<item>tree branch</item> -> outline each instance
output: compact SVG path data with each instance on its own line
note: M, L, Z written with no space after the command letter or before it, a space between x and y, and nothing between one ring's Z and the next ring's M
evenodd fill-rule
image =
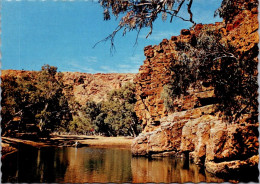
M127 31L131 31L136 30L137 32L137 36L135 44L136 46L137 42L138 34L140 33L140 29L147 27L150 27L150 30L146 37L147 39L152 33L153 23L156 19L160 13L165 13L170 14L171 18L170 17L170 22L172 22L174 16L179 18L184 21L191 22L194 26L193 15L191 9L193 0L187 0L188 4L187 5L187 14L189 14L189 19L185 19L184 17L178 15L183 6L183 5L186 0L157 0L135 1L134 0L128 1L122 1L104 0L100 0L101 6L106 10L112 9L112 13L117 17L119 17L119 14L124 14L116 30L105 38L95 44L93 47L94 49L98 43L109 40L111 41L111 50L115 49L114 44L114 38L118 31L120 31L123 27L123 37ZM177 6L173 9L173 6L176 2Z
M112 33L108 36L105 38L101 40L96 43L95 44L92 48L95 48L99 43L108 41L109 39L111 42L111 53L114 49L115 50L114 42L114 38L118 31L120 31L123 27L124 26L119 26L112 32L114 33Z
M193 0L190 0L187 8L188 12L190 16L190 23L191 21L194 25L195 23L193 20L193 15L191 11L191 7L193 2Z
M176 17L179 12L185 0L182 0L177 9L178 10L174 10L174 12L171 17L170 22L172 22L172 20L175 15Z

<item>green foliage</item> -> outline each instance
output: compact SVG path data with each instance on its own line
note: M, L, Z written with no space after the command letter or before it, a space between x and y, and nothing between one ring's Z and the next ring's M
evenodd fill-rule
M72 132L88 134L99 134L107 136L119 136L117 135L126 136L136 136L141 130L140 124L134 110L134 105L136 101L135 96L135 87L133 83L128 83L120 89L111 91L108 95L108 100L100 103L96 103L92 101L88 101L85 106L81 107L77 115L73 116L73 121L69 123L69 131Z
M73 120L69 125L69 131L72 133L83 134L87 134L92 135L90 134L95 134L95 129L96 129L94 121L95 121L97 117L101 112L101 105L96 103L92 101L88 101L85 106L80 107L77 114L73 116Z
M18 101L17 96L18 98L19 93L17 89L18 83L17 85L16 78L13 76L10 76L2 78L1 85L2 92L1 105L1 119L2 117L1 123L2 133L6 131L6 126L2 126L4 125L11 120L15 115L18 108L16 101Z
M37 112L36 116L35 116L41 131L45 131L47 130L52 131L60 125L62 119L70 119L70 117L67 99L65 97L62 92L63 86L61 79L57 79L56 80L57 67L53 67L48 65L44 65L39 73L37 79L38 82L36 86L37 89L35 93L37 95L36 100L39 100L38 104L41 108ZM57 76L59 77L61 78L61 76Z
M65 97L64 93L69 94L71 90L71 86L63 86L62 74L57 72L57 68L48 65L44 65L41 71L32 73L24 72L20 75L16 77L7 75L2 78L1 86L3 90L1 103L2 107L1 113L2 117L2 132L4 135L11 136L11 133L19 129L18 133L29 133L33 131L26 129L27 125L34 125L33 132L37 132L41 136L47 136L54 131L88 135L99 134L107 136L127 135L136 136L141 130L140 123L134 111L134 105L136 101L135 96L135 87L133 83L128 83L120 89L115 90L108 94L108 100L100 103L89 101L83 106L76 102L74 97L69 95ZM18 121L13 119L18 116Z
M161 99L165 100L164 101L164 105L167 111L170 112L174 112L175 108L174 101L174 99L178 97L177 96L175 93L175 88L174 88L175 86L171 83L172 84L165 85L163 88L163 92L161 94Z
M93 101L89 101L83 106L79 106L76 111L73 104L70 108L74 109L73 120L68 124L67 131L71 133L84 134L92 135L95 134L99 134L107 136L136 136L140 133L141 129L140 122L139 122L134 110L134 106L136 102L135 95L135 87L133 83L128 83L119 89L111 91L108 95L108 100L97 103Z
M84 117L80 116L74 116L72 121L70 122L69 123L67 128L70 133L77 134L85 134L83 135L89 134L92 128L91 123L89 119L83 116Z
M2 133L4 134L8 134L7 130L13 122L14 117L20 117L19 126L23 128L19 131L25 132L29 131L25 127L26 124L34 124L38 129L38 133L43 135L47 135L56 129L60 126L66 126L71 117L69 110L68 103L62 91L63 87L62 81L57 79L56 76L60 77L61 74L57 74L57 68L45 64L40 72L24 73L17 77L7 76L2 79L1 87L2 89L2 109L1 113L3 118L2 125L3 130Z
M243 53L243 55L236 53L234 47L227 41L223 41L220 33L209 28L205 27L201 32L193 43L176 43L176 50L179 50L178 60L173 59L171 68L173 75L170 83L164 87L164 91L162 95L164 99L164 103L168 111L175 111L173 100L181 95L186 95L188 87L201 87L206 84L214 87L218 105L218 109L223 112L226 117L231 120L236 120L244 113L250 113L256 116L258 112L257 91L258 87L257 80L257 63L255 60L258 54L258 47L257 45L247 53Z
M102 105L102 109L104 113L105 111L106 116L104 120L104 123L110 125L110 132L113 136L118 135L124 135L124 136L128 135L135 136L139 133L141 128L140 126L140 122L139 122L134 110L134 106L136 102L135 95L135 87L133 83L127 83L126 85L121 88L122 89L112 91L109 95L109 100L105 102Z

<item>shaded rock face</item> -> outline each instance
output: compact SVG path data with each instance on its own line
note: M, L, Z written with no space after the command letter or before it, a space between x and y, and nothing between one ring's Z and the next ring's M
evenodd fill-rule
M86 104L87 101L91 100L95 102L99 102L107 99L107 94L114 89L118 89L128 82L132 82L136 74L127 73L129 74L121 73L123 74L117 73L103 74L99 73L97 74L93 74L74 72L63 72L63 77L62 79L65 87L64 88L65 95L68 97L74 97L74 99L82 105ZM13 76L20 77L23 73L27 73L33 77L33 74L35 71L8 70L7 70L2 70L1 77L9 76Z
M216 96L213 87L204 85L199 89L189 87L187 95L183 95L176 99L174 103L178 105L178 111L168 115L161 96L164 87L169 81L172 74L169 68L172 60L178 60L177 56L180 51L176 50L176 46L179 42L192 44L203 27L207 26L213 29L220 30L224 36L222 39L223 42L227 40L235 47L235 51L241 57L251 52L258 53L258 46L259 38L257 33L258 27L257 8L244 8L242 11L233 13L232 21L229 21L207 25L198 24L192 30L182 30L180 36L174 36L169 40L165 39L158 45L145 47L144 52L146 59L141 67L135 79L137 94L137 102L135 108L137 114L143 122L144 131L133 141L132 148L133 155L150 156L187 156L196 164L204 165L207 170L214 174L225 174L235 172L242 172L258 167L259 158L258 151L259 144L258 139L258 128L259 124L251 124L250 114L246 114L242 115L237 123L225 121L216 109L217 101L213 100ZM254 61L258 62L257 56ZM201 81L202 83L207 81Z

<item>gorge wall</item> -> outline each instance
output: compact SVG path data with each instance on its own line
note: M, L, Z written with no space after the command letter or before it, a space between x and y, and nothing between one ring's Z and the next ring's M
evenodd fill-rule
M86 104L87 101L91 100L95 102L100 102L107 99L107 95L111 90L118 89L128 82L132 82L136 74L132 74L130 73L126 74L122 73L115 73L103 74L99 73L95 74L82 73L78 72L62 72L63 76L62 81L63 79L64 88L69 89L64 92L67 97L72 97L78 102L82 105ZM9 75L18 77L24 73L30 74L36 71L9 70L2 70L1 76L3 77Z
M63 72L64 76L63 75L64 85L66 86L72 89L73 90L69 90L75 98L75 100L79 102L82 106L84 104L89 100L91 100L97 103L107 99L107 96L109 92L115 89L118 89L123 86L128 82L133 82L133 80L136 74L132 74L130 73L126 74L122 73L122 74L118 73L100 74L102 73L95 74L91 74L75 72Z
M253 52L253 59L257 64L258 45L259 40L258 33L258 12L257 7L252 7L250 4L257 2L252 0L247 2L241 1L237 1L233 2L236 11L229 15L229 19L213 24L204 25L198 24L193 28L189 30L182 30L180 36L172 36L170 40L165 39L158 45L144 47L144 53L146 58L137 75L134 81L136 85L137 94L136 113L143 122L143 131L134 141L132 145L132 151L133 155L150 156L170 156L168 155L181 156L186 155L197 164L204 165L207 171L216 174L227 174L227 173L248 171L252 168L257 168L259 160L258 149L259 145L258 138L258 130L259 123L251 123L250 114L243 114L237 123L230 123L226 121L216 109L217 102L213 100L216 94L213 86L204 85L200 88L189 88L187 94L175 99L174 103L178 106L178 111L173 113L167 112L161 95L163 91L163 87L167 84L174 73L169 69L173 61L178 61L178 55L184 51L179 51L176 46L180 43L192 43L204 28L210 28L220 31L223 36L221 41L225 41L233 45L238 56L243 57ZM254 75L257 75L257 71L254 71Z

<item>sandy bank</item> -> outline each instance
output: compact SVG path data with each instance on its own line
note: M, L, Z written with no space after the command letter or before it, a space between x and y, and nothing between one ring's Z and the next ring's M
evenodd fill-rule
M127 148L131 149L131 146L133 138L123 137L110 137L94 136L74 135L54 135L49 139L40 139L39 141L35 141L20 139L16 138L2 137L2 142L6 143L15 144L23 144L30 145L36 147L57 146L61 147L66 146L73 146L76 142L80 143L81 146L104 147L110 147Z
M130 150L133 139L134 138L122 137L111 137L95 136L91 136L73 135L58 135L60 136L55 136L51 139L59 142L68 141L77 141L84 146L106 147L120 147L129 148Z

